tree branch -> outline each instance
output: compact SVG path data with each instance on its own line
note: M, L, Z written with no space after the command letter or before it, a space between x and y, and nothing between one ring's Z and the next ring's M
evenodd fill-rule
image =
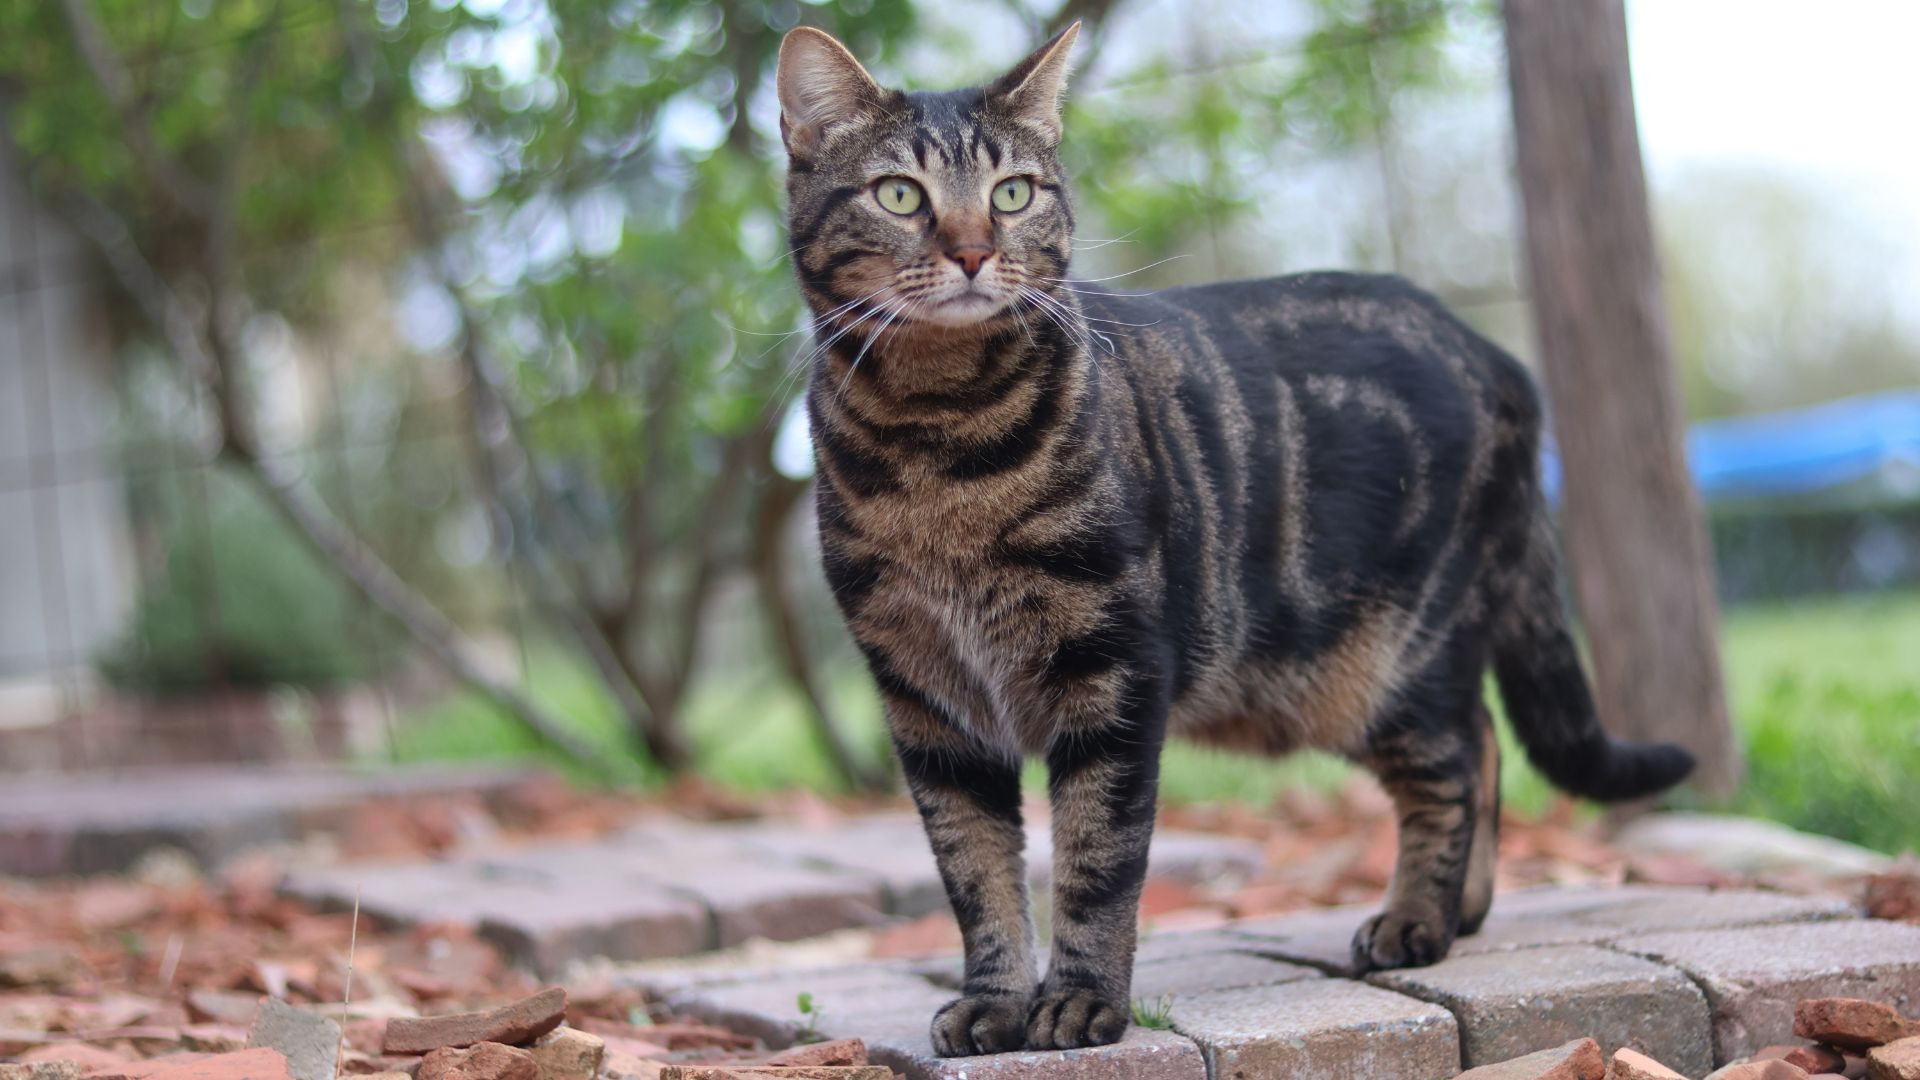
M221 419L223 456L238 463L270 504L309 547L374 605L398 623L447 673L512 716L541 741L593 774L610 775L605 754L572 734L517 689L489 675L461 646L459 633L452 623L336 518L325 505L283 461L261 452L247 427L227 428L227 420L243 418L236 381L237 351L216 324L203 336L192 313L151 267L117 214L90 196L70 196L68 217L99 251L122 286L163 335L185 369L216 399Z
M60 0L61 10L83 59L118 117L126 141L154 181L175 205L197 219L205 220L217 206L212 191L160 145L151 126L151 119L126 69L112 48L86 0Z
M344 0L340 6L343 31L356 62L365 69L375 94L367 109L392 142L397 157L411 232L425 249L439 284L454 300L462 332L458 356L468 379L468 405L482 494L489 507L501 553L522 560L531 571L537 602L582 648L626 720L628 728L662 769L679 772L691 763L691 753L668 708L650 693L601 623L594 618L584 588L562 571L540 543L527 536L516 542L515 522L529 527L536 515L578 543L582 530L565 505L548 490L527 447L524 426L502 387L504 380L486 354L481 338L485 323L444 263L448 243L416 140L399 126L396 94L376 66L371 46L360 30L353 6ZM513 476L520 477L532 500L513 497Z

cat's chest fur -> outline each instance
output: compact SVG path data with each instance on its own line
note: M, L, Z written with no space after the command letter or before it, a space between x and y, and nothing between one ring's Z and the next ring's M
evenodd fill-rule
M855 505L833 507L821 535L830 557L861 565L868 576L858 588L837 588L858 639L883 653L899 674L927 692L944 714L985 744L1013 753L1040 753L1055 736L1057 718L1048 682L1049 663L1061 644L1095 623L1113 582L1069 582L1023 562L1019 553L1054 540L1104 503L1105 491L1087 490L1069 508L1034 511L1059 476L1053 453L1038 453L1027 470L1010 470L991 484L954 479L937 463L902 460L897 471L902 490ZM1096 475L1085 483L1098 486L1105 478Z

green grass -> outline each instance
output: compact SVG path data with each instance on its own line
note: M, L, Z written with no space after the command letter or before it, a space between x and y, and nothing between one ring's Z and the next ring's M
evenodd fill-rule
M1737 610L1726 616L1723 647L1730 697L1748 760L1748 780L1734 800L1716 807L1759 815L1892 852L1920 845L1920 594L1920 592ZM796 787L830 789L834 778L796 700L767 676L751 671L706 680L688 705L687 724L704 776L746 793ZM1263 806L1291 787L1334 788L1352 774L1352 767L1328 756L1309 754L1273 762L1174 744L1163 759L1162 794L1167 803L1232 800ZM471 697L453 696L397 724L395 755L404 760L521 757L537 752L530 739ZM597 744L619 746L616 720L590 675L553 650L536 649L529 663L533 693ZM876 699L863 673L849 668L836 674L829 688L859 750L876 759L888 753ZM1503 796L1517 810L1538 812L1554 798L1553 790L1530 768L1502 722ZM1037 766L1027 774L1030 785L1042 785ZM630 779L652 781L636 767ZM1683 794L1681 805L1703 805Z
M1744 612L1728 622L1726 666L1729 690L1746 750L1747 778L1727 808L1892 852L1920 848L1920 596L1908 594Z

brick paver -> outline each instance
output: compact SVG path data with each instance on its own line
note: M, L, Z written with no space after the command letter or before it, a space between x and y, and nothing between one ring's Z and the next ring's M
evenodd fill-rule
M1849 920L1685 933L1663 933L1629 937L1615 943L1615 948L1680 968L1704 989L1711 1009L1715 1060L1720 1065L1770 1044L1793 1042L1792 1017L1795 1003L1808 997L1860 997L1889 1004L1909 1016L1920 1010L1920 926L1869 920Z
M881 815L829 827L811 828L787 825L736 826L739 846L767 860L784 861L871 878L880 887L887 911L912 918L945 908L948 901L919 819L905 815Z
M1499 896L1489 919L1478 934L1459 940L1453 954L1486 952L1537 945L1609 942L1631 934L1831 920L1853 917L1853 907L1839 898L1794 896L1746 889L1725 889L1705 893L1697 889L1640 885L1605 888L1526 890Z
M1463 1064L1469 1067L1495 1063L1591 1036L1609 1053L1621 1046L1632 1047L1687 1075L1702 1075L1712 1068L1707 1001L1698 987L1680 971L1648 960L1589 945L1570 945L1452 957L1431 967L1381 973L1369 977L1374 984L1447 1007L1459 1022Z
M888 814L843 823L832 829L810 830L776 824L716 825L674 821L645 822L614 838L588 843L552 844L425 863L369 863L305 869L290 875L282 887L290 894L331 908L346 909L358 894L363 912L399 924L458 921L475 923L517 960L545 975L557 975L569 962L592 957L639 960L685 955L761 939L787 941L944 908L945 899L921 825L912 815ZM1251 872L1260 856L1256 847L1241 841L1167 830L1154 839L1152 873L1230 886ZM1045 878L1044 839L1034 836L1041 852L1029 854L1037 877Z
M1634 886L1502 894L1482 932L1455 943L1451 958L1430 968L1354 976L1348 942L1375 905L1307 912L1201 931L1149 932L1138 948L1133 993L1148 1004L1166 1000L1171 1030L1135 1030L1111 1048L937 1060L927 1037L931 1014L955 995L957 956L881 961L812 970L627 969L618 976L684 1012L787 1046L815 1022L821 1035L865 1038L875 1060L918 1080L1251 1080L1272 1075L1428 1080L1591 1035L1607 1050L1629 1045L1692 1076L1771 1043L1792 1042L1793 1005L1804 997L1859 996L1920 1014L1920 927L1859 919L1846 902L1751 891ZM724 825L654 820L604 840L479 850L442 861L301 868L284 886L292 894L393 923L467 922L517 962L550 977L580 959L641 960L680 957L756 939L788 940L943 910L944 894L917 818L887 813L815 829L769 822ZM366 799L460 791L499 794L524 781L525 773L423 769L366 776L328 769L245 769L189 776L195 798L181 799L182 773L22 781L0 792L0 875L120 870L159 844L180 848L212 867L250 845L343 825ZM1235 839L1167 830L1155 838L1150 872L1226 890L1258 869L1258 847ZM1036 887L1045 888L1051 847L1044 829L1030 830L1028 858ZM798 994L809 993L821 1013L810 1022L798 1010Z
M1136 963L1132 990L1134 997L1153 1003L1164 996L1178 998L1205 991L1273 985L1323 977L1318 970L1244 952L1230 951L1205 951L1185 956L1141 960Z
M931 1011L915 1020L870 1018L860 1030L874 1061L896 1068L911 1080L1206 1080L1210 1074L1199 1046L1174 1032L1131 1029L1120 1043L1109 1046L1059 1052L1022 1052L949 1059L934 1056L928 1032ZM833 1030L853 1030L851 1025Z
M366 800L474 792L488 798L536 775L522 770L463 768L425 766L368 773L333 767L250 766L243 768L179 768L11 777L0 789L0 874L31 876L110 873L125 870L146 853L160 847L179 848L211 868L250 847L293 840L315 830L339 827Z
M819 828L758 824L735 827L737 842L745 849L779 862L791 861L838 872L871 877L883 888L889 913L916 917L946 908L945 892L917 815L883 814ZM1171 879L1230 886L1254 874L1264 862L1258 846L1246 840L1165 829L1155 836L1150 853L1150 874ZM1052 841L1043 824L1027 829L1026 854L1032 889L1045 890L1051 878Z
M1268 987L1255 987L1198 994L1173 1002L1172 1015L1175 1030L1198 1043L1205 1055L1209 1076L1217 1080L1259 1080L1270 1077L1444 1078L1459 1071L1459 1041L1456 1020L1445 1008L1364 984L1341 980L1309 980Z
M1120 1045L1072 1054L1017 1054L943 1061L933 1058L926 1031L932 1013L952 996L953 957L808 971L636 975L677 1009L782 1043L798 1034L795 994L807 989L824 1010L823 1034L866 1038L878 1060L917 1078L1039 1080L1113 1076L1142 1078L1364 1077L1368 1080L1443 1080L1459 1070L1592 1036L1607 1050L1632 1046L1692 1077L1767 1043L1791 1041L1792 1002L1810 994L1856 994L1912 1011L1920 1004L1920 928L1851 918L1844 904L1753 892L1632 887L1609 890L1543 890L1500 897L1485 950L1466 949L1430 968L1373 974L1363 981L1339 976L1352 930L1371 907L1305 913L1205 930L1149 934L1137 951L1135 998L1168 998L1173 1033L1136 1030Z
M597 875L566 877L550 869L475 859L429 863L380 863L294 872L282 885L285 892L324 907L346 911L358 898L362 914L396 926L457 921L472 924L518 963L550 977L575 960L595 955L640 960L686 955L715 947L713 924L709 909L696 898L622 872L619 862L603 862Z
M1672 887L1627 886L1612 888L1543 889L1498 895L1488 920L1477 934L1457 939L1449 955L1456 956L1555 945L1604 944L1636 934L1850 918L1852 907L1838 899L1799 897L1748 890L1707 891ZM1228 932L1251 939L1248 947L1264 954L1342 975L1353 975L1350 942L1359 925L1379 909L1375 903L1317 910L1235 923Z
M874 1045L874 1032L892 1032L897 1025L917 1026L918 1038L926 1039L932 1013L955 997L954 992L888 966L866 966L823 970L750 973L736 981L716 980L667 994L667 1003L676 1011L753 1035L773 1046L792 1045L809 1023L798 1010L798 997L803 992L811 996L821 1014L817 1030L829 1037L861 1037Z
M1248 920L1233 924L1227 931L1245 939L1250 950L1288 961L1312 966L1336 975L1353 975L1351 942L1356 930L1365 919L1379 910L1376 903L1314 910L1265 919Z
M944 1060L934 1056L929 1033L932 1014L955 994L893 967L869 966L815 971L744 974L738 981L715 980L674 990L667 1001L677 1011L751 1034L779 1047L793 1043L804 1026L797 1009L797 995L806 991L821 1012L817 1031L828 1038L859 1037L866 1043L871 1059L919 1080L1203 1080L1208 1075L1198 1047L1172 1032L1135 1030L1114 1046L1059 1053L1024 1052Z

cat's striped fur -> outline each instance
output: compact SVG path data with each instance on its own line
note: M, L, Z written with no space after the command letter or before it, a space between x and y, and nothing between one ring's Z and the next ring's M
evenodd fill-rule
M878 684L906 779L922 814L966 943L964 995L935 1016L932 1040L943 1055L1113 1042L1126 1028L1137 905L1154 818L1159 749L1168 735L1269 755L1311 746L1349 756L1377 773L1400 811L1400 859L1383 912L1358 929L1353 954L1362 968L1430 964L1486 916L1492 891L1498 760L1480 690L1489 661L1532 760L1563 789L1601 799L1640 797L1679 781L1691 764L1683 750L1612 742L1597 724L1556 591L1555 555L1537 479L1541 408L1525 370L1422 293L1396 278L1327 273L1127 295L1066 282L1073 217L1055 150L1070 28L997 83L979 90L907 94L880 89L836 42L815 30L794 31L783 48L780 77L794 263L821 341L807 398L819 468L818 509L827 575ZM1055 850L1052 956L1039 979L1022 854L1020 767L1032 755L1048 764ZM894 213L876 201L879 180L906 177L923 196L914 213ZM1011 212L995 208L993 190L1010 176L1030 180L1031 202Z

